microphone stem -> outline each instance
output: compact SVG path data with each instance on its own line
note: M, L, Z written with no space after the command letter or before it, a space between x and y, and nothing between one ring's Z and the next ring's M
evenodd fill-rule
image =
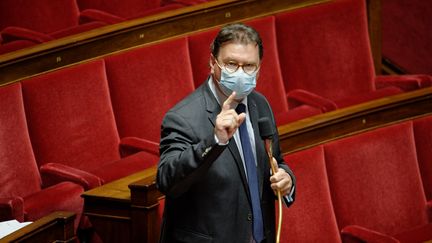
M276 238L276 243L278 243L280 242L280 238L282 221L282 199L280 190L278 188L277 192L278 200L278 226ZM265 144L268 157L271 168L273 174L276 174L276 169L272 161L273 161L273 159L272 144L271 139L265 139Z

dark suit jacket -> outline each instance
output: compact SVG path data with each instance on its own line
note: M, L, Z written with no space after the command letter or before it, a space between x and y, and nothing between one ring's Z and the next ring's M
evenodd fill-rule
M164 216L161 235L161 242L167 243L178 242L189 242L238 243L249 242L252 234L252 216L249 190L242 161L233 137L227 146L220 146L215 142L214 133L214 127L216 116L220 113L221 108L206 82L180 102L165 115L162 125L160 148L160 158L157 176L157 186L166 196ZM257 159L261 198L261 204L267 242L274 242L275 234L275 197L269 183L270 169L263 142L259 134L258 121L259 117L269 117L275 125L273 115L267 100L260 94L254 91L248 97L248 108L255 135ZM280 153L277 133L273 142L273 153L279 164L283 168L291 175L295 185L295 179L290 169L285 164Z

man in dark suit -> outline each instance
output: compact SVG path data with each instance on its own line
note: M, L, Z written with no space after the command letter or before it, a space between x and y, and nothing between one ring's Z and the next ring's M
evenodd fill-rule
M280 150L277 133L273 135L273 162L278 168L276 173L272 175L264 145L259 133L258 122L259 118L266 117L270 119L272 128L277 131L272 111L265 97L254 90L263 52L262 42L257 32L250 27L242 24L231 24L221 29L213 42L210 62L211 74L206 82L168 112L163 120L160 147L160 158L157 176L157 187L166 195L164 215L160 242L191 242L236 243L263 242L270 243L275 241L275 191L280 190L287 205L293 203L295 187L295 177L283 160Z

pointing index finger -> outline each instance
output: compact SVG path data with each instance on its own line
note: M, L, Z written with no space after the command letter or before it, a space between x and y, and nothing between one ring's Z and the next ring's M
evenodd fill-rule
M229 110L231 106L231 104L233 101L235 97L236 93L234 90L229 97L224 101L222 109L225 110Z

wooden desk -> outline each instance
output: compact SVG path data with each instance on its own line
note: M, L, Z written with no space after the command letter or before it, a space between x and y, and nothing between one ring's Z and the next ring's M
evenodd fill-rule
M163 195L156 189L155 178L157 167L153 167L146 170L136 173L124 178L106 184L100 187L87 191L82 195L84 199L84 215L88 216L97 233L104 243L115 242L158 242L160 227L158 219L158 211L159 199Z
M15 243L32 243L36 242L40 243L57 242L73 242L77 239L74 233L74 220L76 216L75 213L69 212L55 212L38 220L24 227L19 230L12 233L1 239L0 238L0 243L12 242Z

